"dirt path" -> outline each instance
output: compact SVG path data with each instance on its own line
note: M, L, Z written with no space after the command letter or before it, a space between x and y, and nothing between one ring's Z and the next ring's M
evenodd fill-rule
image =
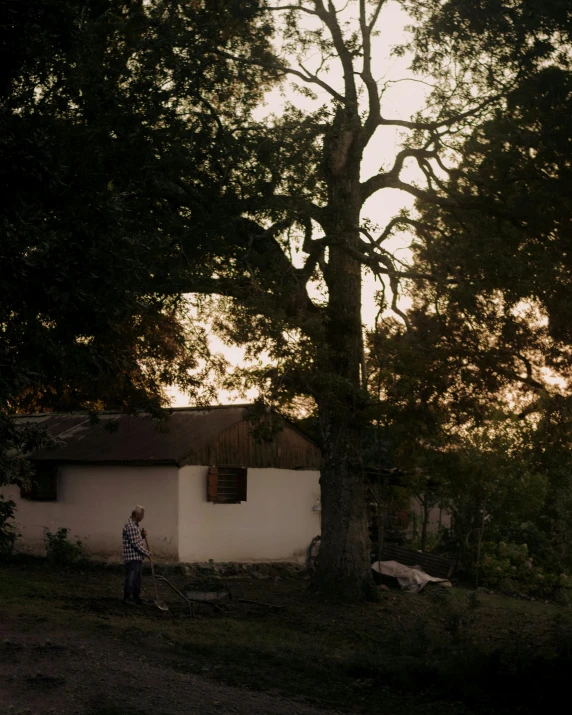
M137 713L160 715L196 714L209 715L228 713L234 715L317 715L325 711L269 693L260 693L227 686L195 675L178 672L158 657L156 661L121 642L103 638L88 638L71 630L54 629L45 623L25 633L17 621L3 619L0 627L0 714L11 713L74 715L129 715Z

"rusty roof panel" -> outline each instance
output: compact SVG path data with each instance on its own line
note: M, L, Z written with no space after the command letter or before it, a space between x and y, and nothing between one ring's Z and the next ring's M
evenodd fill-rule
M54 448L41 450L29 458L62 462L93 463L233 464L252 467L269 466L280 468L319 468L319 450L311 440L287 425L270 444L255 445L250 432L250 426L247 420L248 406L220 406L206 409L183 408L175 409L164 422L158 422L147 415L128 415L110 412L100 413L95 423L87 414L46 414L14 417L17 421L46 427L59 444Z

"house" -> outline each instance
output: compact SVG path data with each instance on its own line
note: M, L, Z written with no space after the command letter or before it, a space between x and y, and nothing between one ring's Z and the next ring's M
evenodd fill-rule
M21 533L20 548L33 553L44 553L44 529L70 528L70 538L80 537L90 557L112 560L121 558L121 529L136 503L146 507L145 523L151 550L157 560L187 562L210 560L242 562L269 561L303 561L311 539L320 532L319 450L315 443L283 418L278 418L280 428L269 441L258 441L253 431L251 407L242 405L203 409L175 408L165 422L157 422L147 415L130 416L111 412L100 413L96 422L86 414L41 414L15 417L19 422L43 425L57 441L57 446L30 456L37 470L33 488L24 491L13 485L2 489L5 498L12 498L17 504L16 523Z

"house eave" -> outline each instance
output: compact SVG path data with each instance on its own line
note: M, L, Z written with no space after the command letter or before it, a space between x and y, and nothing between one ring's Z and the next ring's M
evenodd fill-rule
M129 460L90 460L66 459L43 457L39 458L29 457L30 461L52 462L63 465L98 466L175 466L180 467L181 465L177 460L169 459L165 459Z

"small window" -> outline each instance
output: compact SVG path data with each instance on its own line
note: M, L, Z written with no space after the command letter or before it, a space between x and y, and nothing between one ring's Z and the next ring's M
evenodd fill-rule
M223 503L234 504L246 501L247 489L247 469L239 467L218 467L214 466L209 469L207 483L207 500L216 503Z
M37 462L34 466L34 472L29 487L21 487L21 497L25 499L37 501L57 501L57 481L58 469L56 464Z

